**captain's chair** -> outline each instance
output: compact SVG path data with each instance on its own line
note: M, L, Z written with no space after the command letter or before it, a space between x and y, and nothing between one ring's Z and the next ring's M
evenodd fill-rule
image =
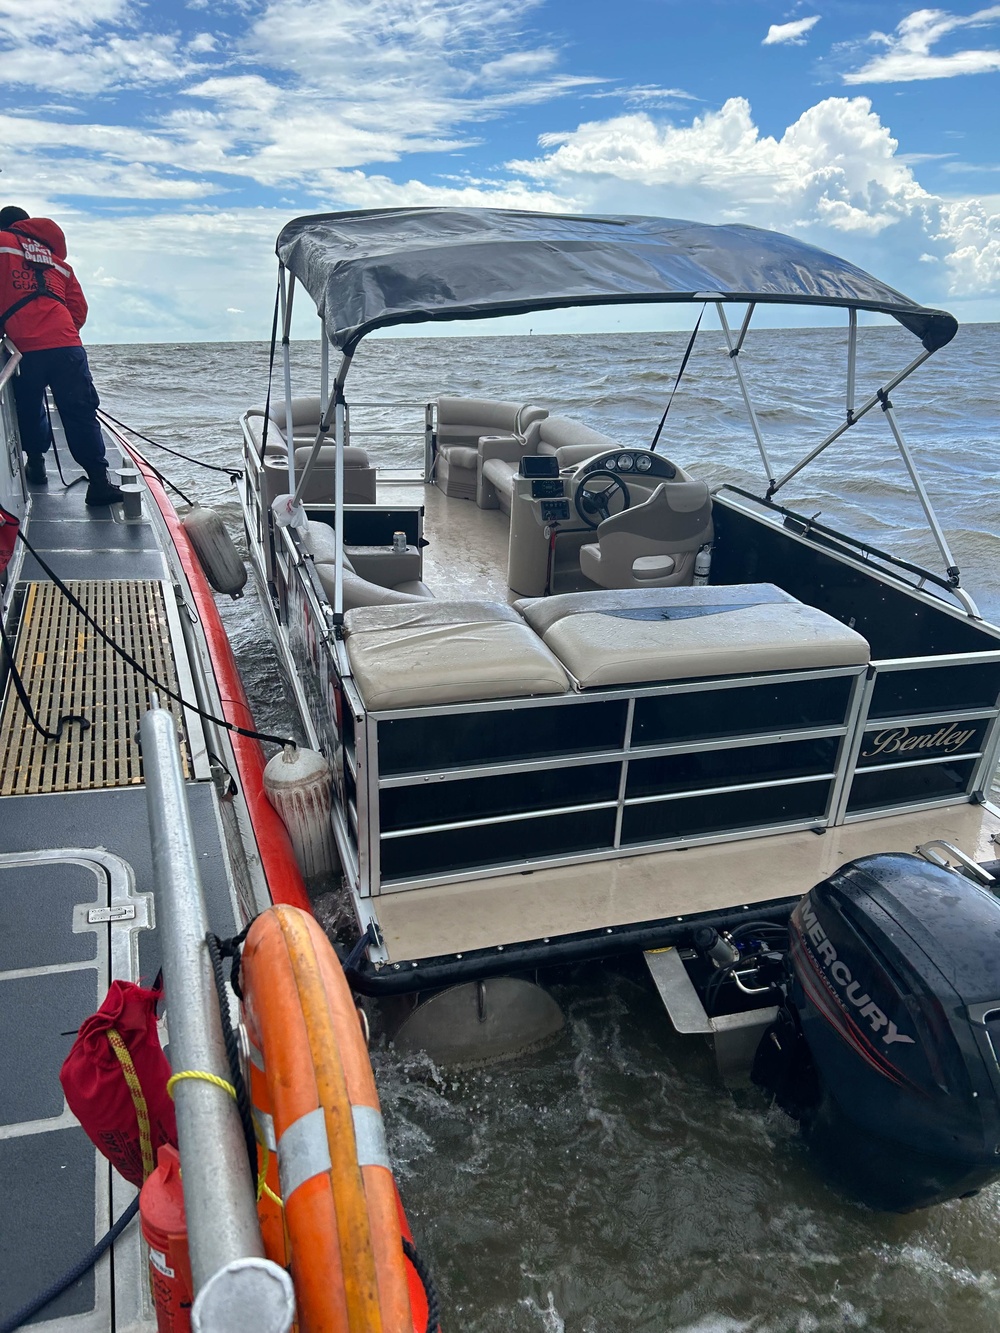
M602 521L597 528L597 542L583 545L580 550L581 572L595 584L610 589L691 585L696 554L701 546L713 540L712 505L708 485L702 481L661 482L646 500Z

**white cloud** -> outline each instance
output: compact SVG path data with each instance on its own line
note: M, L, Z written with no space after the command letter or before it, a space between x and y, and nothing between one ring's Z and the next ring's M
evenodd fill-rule
M816 15L780 24L771 24L761 45L786 44L804 45L806 35L820 20L820 16Z
M547 47L535 50L511 52L484 64L480 72L482 78L487 81L529 77L553 66L558 58L557 53Z
M759 134L746 99L736 98L680 127L640 113L582 124L575 131L540 136L541 157L507 164L523 178L567 196L587 211L652 213L714 221L739 221L794 233L883 274L897 272L899 285L922 253L931 252L942 261L937 299L1000 291L1000 209L989 201L944 199L922 188L911 167L897 157L897 144L865 97L825 99L808 110L778 138Z
M874 82L887 83L952 77L1000 70L1000 49L963 49L947 55L933 55L930 49L944 37L958 30L991 26L1000 21L1000 5L993 5L965 17L939 9L923 9L911 13L898 24L893 34L873 33L869 40L884 45L885 52L870 59L862 68L844 75L844 81L849 84Z

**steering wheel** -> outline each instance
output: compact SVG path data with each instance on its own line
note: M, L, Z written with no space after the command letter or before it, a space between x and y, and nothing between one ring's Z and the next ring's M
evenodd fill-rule
M610 501L619 491L622 499L621 513L630 507L631 501L628 489L622 478L609 470L596 469L587 474L576 489L574 498L577 513L586 526L595 530L600 523L611 516ZM592 487L595 482L605 484Z

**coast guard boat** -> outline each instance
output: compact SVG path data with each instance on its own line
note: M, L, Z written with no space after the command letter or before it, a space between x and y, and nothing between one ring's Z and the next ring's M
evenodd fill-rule
M0 1272L0 1327L7 1333L27 1322L55 1333L251 1328L269 1333L331 1326L411 1333L438 1325L401 1241L409 1235L392 1179L362 1030L336 957L314 921L285 827L263 793L264 754L205 572L155 470L106 424L110 463L122 471L124 504L88 510L58 419L53 417L60 467L45 488L25 483L11 390L20 355L6 340L0 346L0 885L0 1166L4 1195ZM249 926L242 967L244 1007L217 997L206 934L230 941ZM138 1050L165 1067L151 1006L162 970L174 1087L142 1080ZM157 1104L169 1106L174 1097L179 1158L156 1166ZM341 1078L317 1111L317 1063ZM241 1035L243 1061L222 1037L229 1005ZM92 1017L107 995L127 998L104 1027ZM237 1110L230 1083L249 1082L254 1109ZM306 978L295 973L292 945L313 961ZM133 1221L141 1181L158 1191ZM284 1083L294 1104L271 1094L280 1060ZM108 1153L97 1152L70 1104Z
M907 1122L891 1097L949 1085L962 1105L991 1108L953 1174L935 1165L887 1207L928 1202L996 1172L998 1068L988 1029L1000 986L967 932L969 967L945 994L912 979L912 952L890 964L888 940L907 932L944 976L927 921L928 902L966 902L978 925L999 916L990 868L1000 811L988 798L1000 746L1000 629L986 622L965 586L893 407L911 375L958 331L952 315L923 307L850 264L792 238L750 227L634 217L575 217L492 210L420 208L317 215L292 220L277 237L279 335L284 391L244 415L242 501L250 551L309 739L334 767L334 828L358 935L346 968L353 987L371 996L414 995L414 1018L439 1006L438 1033L488 1046L501 997L491 982L557 964L642 949L677 1027L716 1037L724 1065L765 1046L791 1057L805 1031L814 1063L811 1102L787 1064L755 1075L811 1122L831 1121L829 1086L839 1086L814 1031L832 1025L849 1057L882 1080L850 1123ZM708 486L684 458L667 457L651 427L649 448L634 448L537 402L529 382L498 400L446 395L431 381L413 445L421 466L407 476L382 467L347 393L352 360L363 338L379 329L575 306L682 302L715 311L761 460L760 487ZM844 312L846 343L842 413L789 469L775 468L743 365L755 312L780 304ZM853 427L880 415L915 487L942 565L926 569L798 512L792 483L825 450L850 448ZM882 383L859 384L859 311L891 317L914 339L911 358ZM846 873L878 924L819 922L820 908L790 913L806 890L842 884ZM319 314L320 358L304 387L289 346L293 300L301 286ZM934 1004L963 1012L971 1063L949 1084ZM772 1026L785 1014L793 1041Z

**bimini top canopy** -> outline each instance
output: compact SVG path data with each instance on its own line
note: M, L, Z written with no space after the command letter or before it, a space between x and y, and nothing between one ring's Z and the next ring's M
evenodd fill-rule
M889 314L919 338L929 353L952 340L958 325L949 313L922 307L848 262L783 234L742 225L712 225L651 217L562 215L486 209L413 208L345 212L301 217L284 226L275 248L281 262L312 295L333 344L349 355L363 336L380 327L436 320L472 319L583 305L700 301L706 299L851 308Z

